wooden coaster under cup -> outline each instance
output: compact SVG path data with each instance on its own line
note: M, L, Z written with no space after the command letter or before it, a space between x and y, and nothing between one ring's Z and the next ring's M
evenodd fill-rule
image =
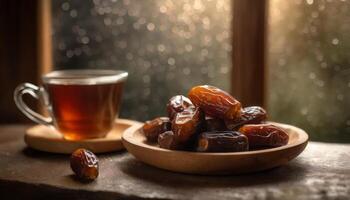
M43 125L37 125L29 128L26 132L24 139L26 144L30 147L34 149L47 152L56 153L70 154L75 150L79 148L85 148L95 153L102 153L115 151L119 151L124 149L122 142L121 137L124 131L131 127L140 125L141 123L136 121L124 119L117 119L112 130L108 133L106 137L102 138L84 140L76 141L65 140L59 132L53 128Z

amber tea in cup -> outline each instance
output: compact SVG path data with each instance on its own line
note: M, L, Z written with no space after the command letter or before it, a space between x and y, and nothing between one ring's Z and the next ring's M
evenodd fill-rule
M76 85L54 84L46 83L44 86L48 94L51 107L51 111L55 118L54 122L59 131L63 133L66 139L78 140L80 139L89 138L104 137L109 130L111 130L115 118L118 114L122 91L123 86L123 82L119 82L115 83L110 83L86 85Z
M54 71L43 76L43 87L38 87L29 83L25 83L17 87L14 95L16 104L23 113L32 120L45 125L52 125L68 140L78 140L104 137L112 128L115 120L119 112L124 83L128 75L127 72L111 70L65 70L61 71ZM43 97L45 104L49 111L50 117L46 118L36 113L26 106L22 99L22 95L26 93L32 94L36 98Z

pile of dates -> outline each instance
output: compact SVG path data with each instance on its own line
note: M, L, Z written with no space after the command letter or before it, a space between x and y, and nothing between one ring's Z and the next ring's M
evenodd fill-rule
M203 85L194 87L190 90L187 97L180 95L175 96L170 99L166 106L168 117L159 117L145 123L142 130L148 142L157 142L161 148L176 150L183 150L203 152L231 152L246 151L256 149L276 147L286 145L289 139L288 134L280 128L265 122L267 118L267 113L263 108L256 106L242 108L241 103L229 94L218 88L207 85Z

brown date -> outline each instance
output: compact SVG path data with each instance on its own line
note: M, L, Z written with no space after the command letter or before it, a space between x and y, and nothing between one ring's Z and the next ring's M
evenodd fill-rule
M277 147L285 145L288 143L289 137L287 133L285 131L278 127L270 124L260 124L256 125L245 125L240 128L239 131L240 132L247 136L249 143L250 147L254 148L259 147Z
M204 113L197 107L189 107L183 111L176 114L176 115L172 122L172 130L174 133L176 139L179 143L183 144L187 143L193 138L195 134L199 132L203 129L204 121Z
M206 116L205 119L205 123L206 131L222 131L227 130L226 126L224 122L224 120L216 118L211 118L213 117Z
M154 142L157 141L158 135L166 131L172 130L171 129L171 122L168 117L159 117L150 121L146 121L142 128L143 132L146 137L148 141Z
M80 149L75 150L72 154L70 158L70 164L71 168L73 171L77 176L79 178L83 180L93 180L97 178L99 173L99 163L98 159L95 154L88 150L80 148Z
M183 146L177 142L176 138L175 140L175 136L173 132L174 131L166 131L158 136L158 143L161 148L169 149L174 150L178 150L183 148Z
M176 113L181 112L187 108L191 106L193 106L192 102L186 97L182 95L177 95L173 97L168 101L168 102L166 106L167 111L168 115L168 116L171 120L175 117Z
M248 149L248 140L246 136L238 132L234 131L216 131L212 132L207 132L201 133L198 139L197 146L197 151L202 152L230 152L247 151Z
M200 107L206 114L215 118L226 119L233 120L240 117L241 113L241 103L229 94L222 90L213 86L205 85L200 86L196 86L191 89L188 95L189 99L191 100L194 105Z
M259 124L266 120L267 119L267 115L266 111L262 108L258 106L253 106L249 107L245 107L242 111L242 113L240 117L234 120L225 120L225 123L228 129L231 130L236 130L240 127L245 124Z

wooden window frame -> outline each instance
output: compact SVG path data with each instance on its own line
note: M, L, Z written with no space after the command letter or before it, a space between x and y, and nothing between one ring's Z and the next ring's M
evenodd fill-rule
M51 0L0 0L0 21L1 25L0 36L0 89L1 93L0 106L0 123L14 123L23 122L27 123L31 122L17 108L13 100L13 92L16 86L24 82L30 82L35 84L39 84L41 80L41 75L51 70L52 65L51 30ZM34 100L29 102L33 107L38 103Z
M232 64L233 64L231 76L231 93L235 96L242 102L244 106L257 105L266 107L266 100L265 96L266 92L266 63L267 13L267 0L234 0L233 5L232 41L233 50L232 51Z
M5 98L0 107L1 116L0 122L4 123L19 122L28 122L15 106L13 102L12 95L15 86L22 82L28 81L39 84L41 75L52 69L51 9L51 0L4 0L0 2L0 7L2 24L10 24L8 27L0 32L0 41L10 39L10 41L4 41L0 47L0 53L5 53L9 48L11 53L4 54L0 61L0 74L3 74L0 80L0 87L1 91L6 91L2 94ZM255 105L265 106L266 80L265 76L266 72L265 56L266 42L267 0L232 0L233 9L232 32L232 58L231 85L231 93L235 96L242 102L244 106ZM11 41L15 41L14 45Z

